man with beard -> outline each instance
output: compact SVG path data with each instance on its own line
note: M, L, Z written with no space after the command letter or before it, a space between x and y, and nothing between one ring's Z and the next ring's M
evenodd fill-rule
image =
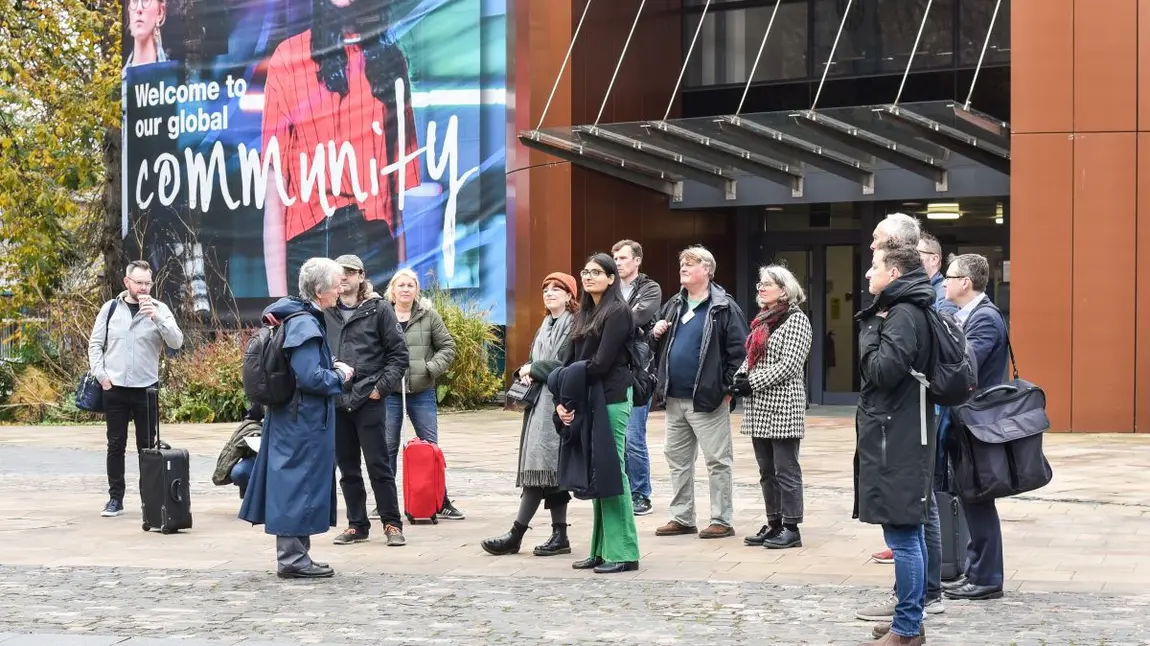
M394 473L389 463L385 434L385 396L398 388L409 363L409 354L402 331L391 304L373 291L371 283L364 278L364 265L356 255L344 255L335 260L344 270L337 303L324 311L328 344L336 359L354 367L355 375L349 387L337 398L335 428L336 461L341 474L340 484L347 508L348 528L334 539L336 546L368 541L370 526L366 506L366 493L360 469L361 459L365 462L388 546L405 545Z
M311 28L280 43L268 63L263 120L263 156L268 157L272 146L278 147L285 201L280 194L277 179L269 173L264 214L264 253L269 295L279 296L287 293L286 276L295 275L302 263L311 256L331 257L334 249L347 250L363 259L367 278L382 281L406 257L402 237L396 238L402 227L399 199L400 191L420 184L419 161L401 159L418 148L410 96L407 61L393 38L385 0L313 0ZM322 166L313 167L318 145L323 147ZM300 167L301 154L308 159L307 168Z

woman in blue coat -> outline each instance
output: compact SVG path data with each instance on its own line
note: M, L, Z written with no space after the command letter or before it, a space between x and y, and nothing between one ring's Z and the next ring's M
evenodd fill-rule
M278 576L282 578L329 578L335 573L327 564L315 562L309 556L310 536L325 533L336 524L334 423L335 417L334 400L354 371L346 364L335 362L326 341L323 310L335 305L343 272L340 266L330 259L312 258L302 266L299 278L299 298L282 298L263 312L264 321L284 321L284 350L295 377L297 393L292 402L282 407L269 407L266 411L260 448L238 517L255 525L264 524L265 533L277 536ZM286 320L287 316L302 312L307 314Z

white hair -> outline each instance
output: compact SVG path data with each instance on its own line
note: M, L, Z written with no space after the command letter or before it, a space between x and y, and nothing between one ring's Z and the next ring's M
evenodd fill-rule
M760 281L771 281L785 292L783 298L788 304L797 306L806 301L806 294L793 273L787 268L781 265L768 265L760 268ZM760 307L764 305L758 297L756 299Z
M319 294L333 288L342 278L343 267L331 259L318 257L307 260L301 268L298 281L299 297L305 300L312 301L317 300Z
M885 219L881 222L880 226L886 225L885 229L892 244L900 246L917 246L922 233L921 225L918 219L906 214L895 212L887 215Z

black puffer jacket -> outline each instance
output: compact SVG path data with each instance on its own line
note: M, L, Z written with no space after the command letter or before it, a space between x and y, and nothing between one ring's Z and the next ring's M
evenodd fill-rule
M892 282L870 305L855 316L861 325L859 340L861 381L860 398L856 413L857 446L854 463L855 477L855 517L866 523L902 525L926 524L928 517L927 498L933 475L936 432L934 409L926 400L921 384L911 373L911 369L926 375L930 358L931 334L925 311L934 303L934 291L925 272L920 268Z
M390 303L373 293L345 320L342 312L335 306L324 311L328 344L336 358L354 368L354 376L342 395L337 397L336 406L339 410L354 411L361 407L375 389L384 397L398 388L409 363L409 353L402 330Z
M746 357L745 341L749 332L744 312L722 287L712 282L710 286L710 301L693 391L692 402L695 412L710 413L722 405L735 374ZM686 290L682 289L662 307L656 320L668 320L671 326L658 341L655 347L657 360L657 383L655 397L661 402L666 400L668 385L668 364L670 349L680 324L681 317L685 312Z

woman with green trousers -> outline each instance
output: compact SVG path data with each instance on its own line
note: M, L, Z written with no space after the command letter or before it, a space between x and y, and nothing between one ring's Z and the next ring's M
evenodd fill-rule
M570 398L568 388L561 388L562 394L552 387L557 403L555 416L562 436L565 429L580 429L587 449L593 442L594 429L609 429L614 441L615 455L583 451L582 456L590 455L594 463L584 462L582 477L593 471L587 482L592 490L581 496L578 486L570 489L578 497L593 499L594 517L589 557L572 564L575 569L592 569L597 573L617 573L638 570L639 548L629 484L623 467L625 460L626 427L631 413L631 375L626 344L630 342L634 328L631 311L621 293L617 266L609 254L597 253L590 258L581 272L583 295L572 329L570 367L583 369L568 371L565 387L585 380L585 390ZM560 449L560 476L562 485L579 457ZM548 384L565 381L564 375L555 373ZM591 410L578 410L567 407L577 401ZM601 418L604 407L607 420ZM567 447L574 446L564 438Z

